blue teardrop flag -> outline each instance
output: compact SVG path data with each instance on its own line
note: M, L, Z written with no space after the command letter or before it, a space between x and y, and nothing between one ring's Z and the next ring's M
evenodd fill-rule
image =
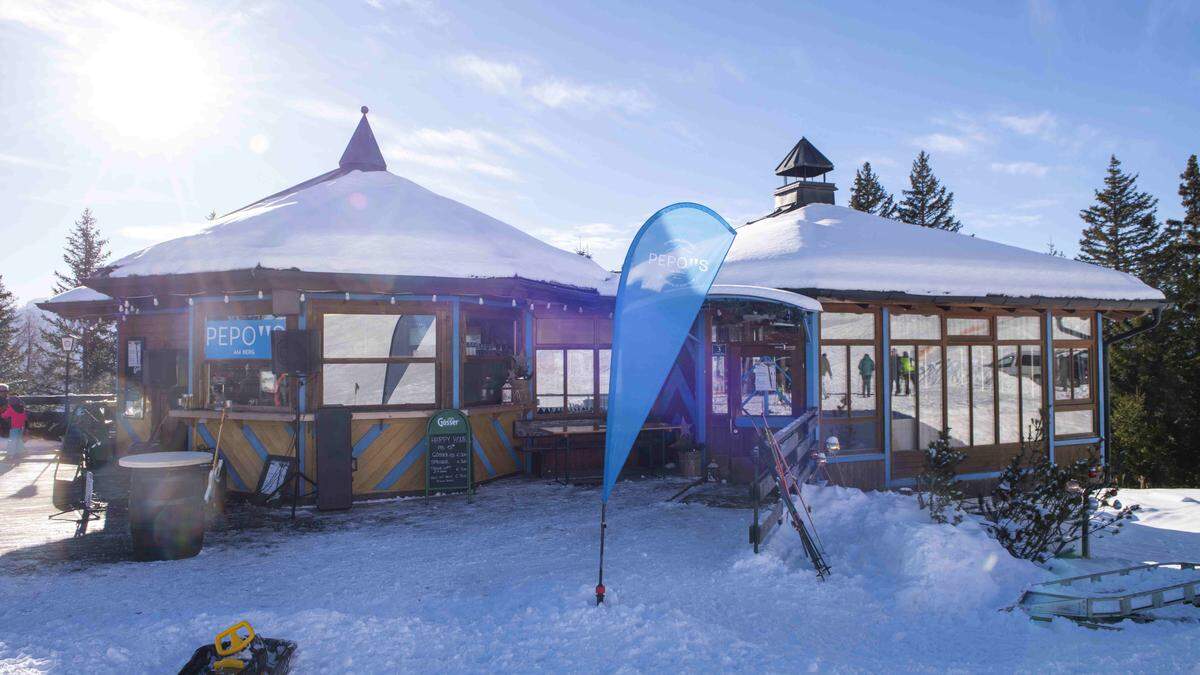
M624 262L615 305L602 498L606 504L615 482L731 246L736 233L720 215L697 203L680 203L663 208L647 220L633 240Z

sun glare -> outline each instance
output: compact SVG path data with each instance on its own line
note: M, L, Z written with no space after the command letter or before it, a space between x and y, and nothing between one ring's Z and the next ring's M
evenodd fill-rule
M83 73L89 93L87 104L91 115L125 139L136 143L156 143L177 140L197 127L215 107L217 94L209 61L199 43L180 31L167 26L141 23L122 28L105 39L85 62Z

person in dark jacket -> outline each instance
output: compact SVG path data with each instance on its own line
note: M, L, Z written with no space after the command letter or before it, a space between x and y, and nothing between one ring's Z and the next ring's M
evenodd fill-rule
M0 413L7 409L8 405L9 391L9 386L4 383L0 383ZM5 418L0 418L0 438L8 438L11 422Z
M860 373L861 385L861 396L870 396L872 391L871 386L871 382L875 368L875 363L869 354L864 353L857 366Z

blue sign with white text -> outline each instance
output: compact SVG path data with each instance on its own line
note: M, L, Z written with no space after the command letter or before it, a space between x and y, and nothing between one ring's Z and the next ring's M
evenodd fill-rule
M205 322L204 354L206 359L268 359L272 358L271 343L271 332L286 329L286 320L282 317L267 317L259 319L210 319Z
M614 484L701 307L734 240L736 232L715 212L699 204L679 203L660 210L645 223L632 242L624 262L616 300L610 368L610 391L601 500L607 502Z

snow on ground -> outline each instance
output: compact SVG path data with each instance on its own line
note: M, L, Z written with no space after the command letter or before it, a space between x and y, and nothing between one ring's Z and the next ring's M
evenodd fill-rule
M596 490L510 479L483 487L473 505L460 498L393 501L361 506L344 515L305 514L299 530L218 532L198 558L176 562L108 564L78 573L55 567L0 577L0 672L173 672L218 629L245 617L263 634L299 641L298 672L493 671L619 672L736 671L744 672L1044 671L1194 672L1200 659L1200 623L1123 624L1121 632L1090 630L1064 620L1035 624L1018 611L1005 612L1027 585L1050 576L1030 563L1014 560L972 524L932 526L908 496L816 487L807 492L834 573L826 583L815 579L791 530L781 529L757 557L746 546L748 511L664 502L681 484L654 480L621 483L609 509L608 605L594 608L598 494ZM1200 543L1199 491L1155 491L1134 493L1147 507L1121 536L1097 541L1098 555L1123 558L1196 557Z
M965 235L911 225L834 205L814 204L740 227L716 283L758 285L778 288L894 292L931 296L963 296L1052 297L1127 300L1139 299L1162 300L1163 294L1125 273Z

